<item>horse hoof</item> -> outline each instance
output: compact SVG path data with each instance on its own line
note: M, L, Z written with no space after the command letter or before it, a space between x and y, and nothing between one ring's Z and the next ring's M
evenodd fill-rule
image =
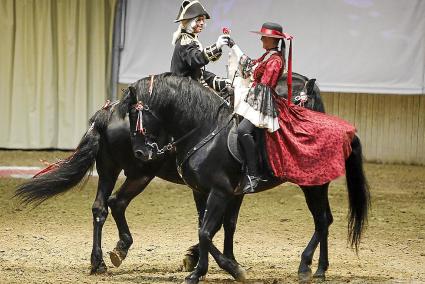
M234 277L236 281L241 282L245 282L246 280L247 275L246 274L246 270L240 265L238 265L236 270L235 277Z
M93 275L103 274L107 272L107 268L103 261L102 262L102 263L97 266L92 266L91 269L90 274Z
M182 283L187 284L197 284L199 283L199 279L195 278L186 278L184 282Z
M194 270L195 268L197 263L197 259L196 261L193 256L187 254L183 260L183 264L182 271L189 272L195 271Z
M319 268L315 273L313 276L313 278L315 278L317 280L321 281L325 281L325 272L324 270Z
M119 267L122 264L123 258L119 251L115 249L111 252L109 252L110 259L112 263L115 267Z
M312 273L310 269L309 271L301 272L298 273L298 277L299 283L310 283L312 279Z

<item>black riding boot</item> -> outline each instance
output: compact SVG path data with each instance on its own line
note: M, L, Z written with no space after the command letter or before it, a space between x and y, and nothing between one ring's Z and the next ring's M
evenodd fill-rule
M239 124L238 130L238 138L241 144L245 154L245 158L248 170L246 175L242 184L244 193L253 193L261 180L259 176L258 163L258 154L255 142L252 133L255 129L255 127L252 123L245 119Z

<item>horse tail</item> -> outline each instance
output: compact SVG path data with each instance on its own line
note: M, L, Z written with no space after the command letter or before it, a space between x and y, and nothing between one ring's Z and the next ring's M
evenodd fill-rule
M100 139L101 135L99 130L105 126L98 122L98 114L105 111L99 110L91 119L92 125L83 137L73 154L67 158L49 166L37 174L29 181L19 186L16 190L14 197L20 198L22 203L27 205L33 203L37 206L46 200L52 197L65 192L80 183L80 182L93 167L99 148ZM87 181L89 176L87 176Z
M354 247L357 252L365 225L367 224L368 215L368 211L371 205L370 198L369 186L363 170L363 163L362 148L360 140L357 136L355 136L351 143L352 151L345 164L346 166L346 179L348 191L349 201L348 228L348 236L351 247Z

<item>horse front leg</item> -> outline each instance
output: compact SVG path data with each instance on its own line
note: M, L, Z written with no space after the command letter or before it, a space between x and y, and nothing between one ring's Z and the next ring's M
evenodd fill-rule
M203 277L208 272L208 253L213 247L213 254L216 248L212 244L212 239L221 226L223 221L223 217L228 203L229 198L224 191L214 190L214 189L210 191L207 201L206 208L204 212L204 216L199 233L199 260L197 265L192 273L185 278L185 283L189 284L198 283L201 277Z
M132 179L127 178L123 184L117 192L108 199L108 204L111 209L111 212L117 226L119 235L119 240L114 249L110 254L111 261L115 267L119 267L122 263L122 262L126 257L129 249L133 243L132 235L129 229L125 215L126 209L132 200L134 198L142 192L153 178L155 176L145 176Z
M236 227L237 219L239 211L243 198L243 196L238 196L229 204L223 219L223 224L225 235L224 247L227 251L227 255L220 252L212 242L211 245L210 252L217 263L219 267L223 269L233 276L238 281L244 281L246 277L246 271L238 264L234 258L233 249L233 238ZM193 271L199 260L199 243L189 248L183 261L183 271ZM193 195L198 213L198 230L201 230L202 222L206 207L207 195L197 191L193 191Z
M228 264L229 269L224 269L227 271L238 281L243 282L246 280L246 272L244 268L236 261L234 254L234 236L236 229L240 208L243 200L244 195L238 195L233 198L227 207L223 220L224 236L224 247L223 252L224 256L228 258L232 262Z
M308 207L313 216L315 227L315 231L309 243L303 252L301 258L301 260L298 271L299 280L302 282L311 280L311 276L312 272L310 266L311 266L314 253L319 243L320 243L320 252L318 269L314 275L314 277L325 279L325 273L329 266L328 255L328 229L333 220L327 196L329 183L322 186L312 187L302 187Z
M91 269L90 274L98 274L106 272L107 268L105 264L103 259L102 244L101 245L102 237L102 230L108 214L107 200L109 197L115 185L118 175L118 171L114 173L110 172L107 176L100 173L98 166L99 178L98 187L97 191L96 198L92 206L93 222L93 246L91 256Z
M223 254L230 259L235 260L234 251L233 253L234 236L236 229L238 218L239 212L243 199L244 195L238 195L233 198L231 202L228 206L228 208L225 213L223 221L224 235L224 245Z
M243 199L243 195L239 195L241 196L232 197L229 202L226 209L223 217L224 239L224 251L223 255L211 242L210 252L213 257L219 266L233 276L236 281L243 282L246 280L246 272L243 268L236 260L234 256L233 249L234 235L236 228L239 211Z

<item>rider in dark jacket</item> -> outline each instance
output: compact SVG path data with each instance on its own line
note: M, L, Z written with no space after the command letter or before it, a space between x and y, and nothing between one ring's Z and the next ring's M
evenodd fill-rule
M213 89L219 92L224 90L229 83L227 79L219 77L213 73L205 70L205 67L209 62L218 60L222 53L222 46L228 45L228 35L223 35L219 36L216 43L204 48L198 39L198 35L204 28L206 19L210 19L209 15L199 1L192 1L184 0L181 6L179 13L175 22L179 22L179 26L177 30L173 35L174 52L172 58L170 71L176 75L181 76L188 76Z

